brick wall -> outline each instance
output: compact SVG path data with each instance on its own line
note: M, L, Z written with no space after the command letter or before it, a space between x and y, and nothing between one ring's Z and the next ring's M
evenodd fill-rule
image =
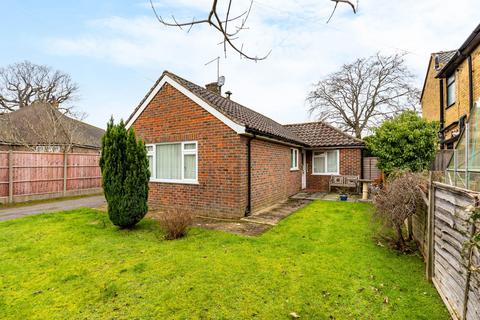
M468 65L468 60L465 59L455 72L456 82L455 80L456 97L456 101L452 106L447 106L446 91L446 80L443 81L444 91L444 103L445 127L458 120L464 115L469 115L469 88ZM438 79L434 79L435 72L431 63L426 80L426 84L424 94L422 98L422 114L426 119L440 121L439 108L439 88ZM480 46L472 54L473 92L474 102L480 98ZM445 133L445 137L450 138L452 133L458 128L454 127Z
M219 120L168 84L166 84L154 98L133 125L138 136L144 139L146 143L171 142L193 140L198 141L198 185L150 182L149 205L154 209L169 209L176 208L190 211L201 215L229 217L233 218L243 216L245 211L247 187L246 164L246 145L244 140Z
M421 101L422 111L422 116L426 119L430 121L440 121L440 108L439 79L435 78L436 73L434 65L434 57L431 55L430 59L424 85L425 85Z
M340 149L339 153L339 157L340 163L339 162L340 172L339 170L340 175L353 175L361 177L361 161L362 153L361 149ZM330 175L312 175L313 170L312 165L312 151L307 151L307 190L314 191L327 192L330 178Z
M254 139L251 144L252 164L252 211L254 212L284 200L301 190L302 158L301 151L299 148L298 164L299 162L299 170L290 171L291 164L290 155L291 147L262 140Z

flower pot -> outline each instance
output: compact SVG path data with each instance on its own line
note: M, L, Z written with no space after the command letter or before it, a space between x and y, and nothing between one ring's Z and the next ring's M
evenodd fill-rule
M341 194L339 195L340 201L347 201L348 199L348 195L346 194Z

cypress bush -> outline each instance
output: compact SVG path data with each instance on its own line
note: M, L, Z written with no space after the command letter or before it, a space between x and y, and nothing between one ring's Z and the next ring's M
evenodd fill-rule
M149 168L146 150L143 141L136 139L133 129L127 130L123 121L115 125L112 117L107 125L106 132L102 139L100 165L102 174L104 191L108 206L108 215L113 224L123 228L127 228L132 227L140 221L146 214L148 210L147 202L148 196L148 183L150 176Z

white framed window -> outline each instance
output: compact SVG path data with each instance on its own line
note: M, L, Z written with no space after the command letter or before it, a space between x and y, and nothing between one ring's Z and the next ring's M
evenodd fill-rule
M60 146L52 145L50 146L46 145L44 146L36 146L35 149L36 152L56 153L57 153L61 152L61 148Z
M456 100L455 81L455 74L453 74L447 78L447 107L448 107L452 106L455 102Z
M312 151L312 175L339 175L339 150L330 150L326 151Z
M299 169L298 162L298 149L292 148L290 150L290 157L291 163L290 170L297 170Z
M150 144L146 145L151 174L150 181L158 182L177 183L185 183L198 184L198 143L195 141L187 141L185 142Z

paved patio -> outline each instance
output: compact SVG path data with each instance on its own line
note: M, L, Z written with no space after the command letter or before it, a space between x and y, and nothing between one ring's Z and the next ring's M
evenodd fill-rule
M339 193L335 193L315 192L300 192L290 198L293 199L314 200L339 201ZM348 202L357 202L361 199L361 195L355 194L353 194L348 196Z

